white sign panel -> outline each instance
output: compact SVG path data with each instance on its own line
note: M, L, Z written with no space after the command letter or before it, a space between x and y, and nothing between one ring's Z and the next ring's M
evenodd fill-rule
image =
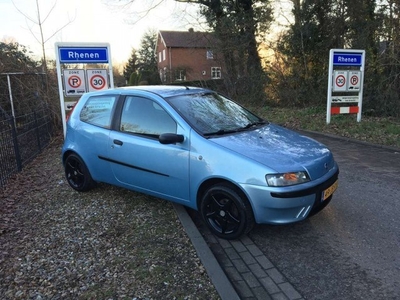
M55 45L55 50L58 86L60 101L61 113L64 138L66 134L66 112L72 108L70 103L65 104L66 97L79 96L88 91L90 83L92 83L90 90L98 90L104 88L114 88L113 71L110 47L109 43L92 43L70 42L57 42ZM101 78L91 78L90 82L87 79L87 74L88 64L103 64L98 66L100 68L107 64L107 72L104 74L102 70L98 75L103 75L105 80L104 86ZM71 64L79 66L83 64L82 68L87 70L72 69Z
M334 72L333 81L333 91L335 92L346 91L347 89L347 84L348 72L346 71L336 71Z
M65 95L68 96L78 96L86 92L86 89L85 74L84 70L74 69L67 69L63 71L64 77L64 81Z
M72 101L74 102L64 102L64 107L65 111L71 111L74 107L76 105L77 101Z
M105 69L88 69L87 72L88 84L89 92L104 90L109 88L107 70Z
M348 74L348 91L359 91L361 86L361 72L359 71L349 71Z
M342 113L357 114L357 122L361 122L363 90L363 83L365 64L365 50L353 49L331 49L329 53L329 71L328 78L327 101L327 108L326 123L329 124L331 119L331 114L340 114ZM348 103L357 103L357 106L352 105L348 105Z
M332 103L339 103L343 102L350 103L359 102L359 96L357 95L355 96L333 96L332 99Z

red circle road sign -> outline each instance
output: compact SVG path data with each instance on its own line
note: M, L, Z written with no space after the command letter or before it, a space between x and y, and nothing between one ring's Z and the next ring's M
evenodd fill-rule
M73 88L79 88L79 86L80 86L82 82L80 77L75 75L74 75L68 78L68 84Z
M337 75L336 81L336 85L339 87L343 87L345 85L345 81L346 81L344 76L343 75L339 75L338 77Z
M99 75L94 75L90 80L90 84L92 88L96 90L100 90L104 88L106 83L106 79L103 76Z
M355 86L356 85L357 85L359 80L358 76L354 75L353 75L350 80L351 85Z

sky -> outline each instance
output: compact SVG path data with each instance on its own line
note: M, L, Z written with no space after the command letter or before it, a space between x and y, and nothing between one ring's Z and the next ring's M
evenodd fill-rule
M147 30L187 30L197 22L195 18L198 6L194 4L179 3L173 0L133 0L133 4L128 5L129 0L38 0L40 17L44 34L46 54L47 59L54 59L55 55L54 48L54 42L109 43L113 65L126 63L131 56L132 48L139 48L141 39ZM32 56L37 59L41 59L40 33L38 23L38 13L36 0L0 0L0 41L14 41L25 46L32 52ZM195 30L202 30L199 24ZM149 8L158 4L154 9L149 10Z

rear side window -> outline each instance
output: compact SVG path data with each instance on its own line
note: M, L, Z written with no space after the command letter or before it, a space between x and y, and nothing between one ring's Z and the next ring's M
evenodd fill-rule
M84 122L88 123L105 128L110 128L111 126L112 113L114 105L116 101L117 96L93 96L88 99L80 114L80 120Z

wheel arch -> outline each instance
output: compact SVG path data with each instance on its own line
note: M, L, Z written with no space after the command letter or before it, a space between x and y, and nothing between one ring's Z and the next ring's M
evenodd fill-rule
M64 166L65 164L65 162L68 156L72 154L76 155L77 156L81 159L83 158L74 151L72 150L68 150L64 152L62 156L62 162Z
M253 215L254 217L254 208L249 198L243 189L237 184L229 180L222 178L210 178L206 180L199 186L199 187L197 191L196 200L196 207L198 211L202 197L207 190L207 189L216 184L224 184L228 185L232 188L238 193L245 199L246 199L249 204L251 207Z

